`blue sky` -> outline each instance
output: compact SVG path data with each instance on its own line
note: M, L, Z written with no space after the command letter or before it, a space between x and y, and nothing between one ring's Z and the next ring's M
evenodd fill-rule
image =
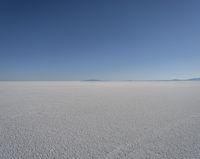
M128 80L132 79L139 80L184 78L200 77L200 0L99 0L72 0L68 1L60 0L0 0L0 80L81 80L95 78L95 79L116 80Z

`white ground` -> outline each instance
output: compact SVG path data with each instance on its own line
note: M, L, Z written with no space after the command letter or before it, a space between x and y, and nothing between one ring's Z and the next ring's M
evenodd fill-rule
M62 159L100 159L125 159L129 158L136 159L200 159L200 82L0 82L0 159Z

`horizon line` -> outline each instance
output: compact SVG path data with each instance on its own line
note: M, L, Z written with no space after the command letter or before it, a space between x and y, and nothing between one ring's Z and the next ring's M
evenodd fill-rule
M113 82L111 81L116 82L114 81L119 82L117 81L121 82L119 81L123 82L127 82L142 81L200 81L200 78L192 78L188 79L143 79L139 80L141 79L136 80L132 79L134 80L130 79L132 80L104 80L94 79L78 80L0 80L0 82L15 82L13 81L20 82Z

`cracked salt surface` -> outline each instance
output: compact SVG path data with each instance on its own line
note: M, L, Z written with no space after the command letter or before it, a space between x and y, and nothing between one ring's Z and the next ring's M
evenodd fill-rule
M200 158L200 82L184 81L186 82L0 82L0 159L63 159L105 159L173 159L196 159Z

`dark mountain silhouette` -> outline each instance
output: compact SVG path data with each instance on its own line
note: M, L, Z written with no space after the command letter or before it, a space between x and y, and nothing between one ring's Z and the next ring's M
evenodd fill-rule
M190 78L192 79L188 79L191 81L200 81L200 78Z

